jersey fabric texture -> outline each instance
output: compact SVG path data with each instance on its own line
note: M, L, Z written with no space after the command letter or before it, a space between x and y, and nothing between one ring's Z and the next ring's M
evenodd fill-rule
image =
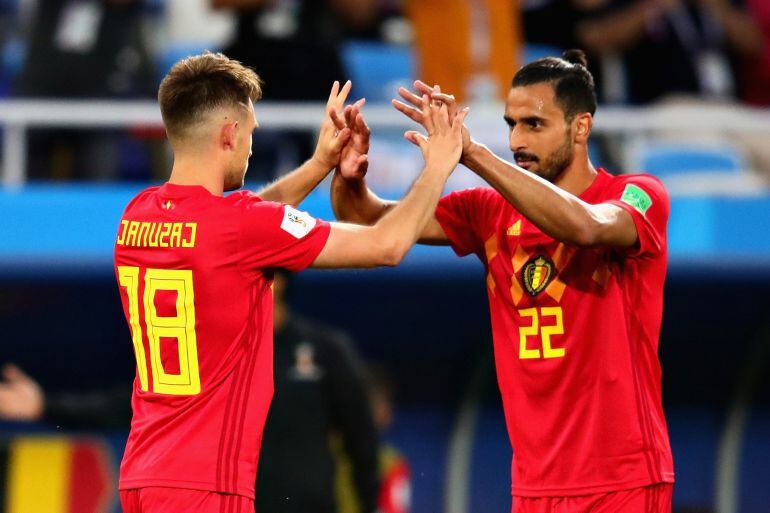
M240 495L225 494L207 491L173 488L149 487L139 489L121 490L119 495L122 513L255 513L254 503L250 498Z
M671 513L672 503L673 485L669 483L664 483L634 489L575 497L545 497L541 498L521 497L513 496L511 513Z
M663 288L667 263L666 227L669 214L669 198L661 182L649 175L613 176L600 168L594 181L579 198L591 204L612 203L631 213L639 238L633 248L578 248L557 241L543 233L493 189L481 188L455 192L441 199L436 215L457 255L476 254L485 265L498 381L501 392L507 428L514 453L512 464L512 495L535 497L585 495L640 487L674 481L673 464L661 397L661 370L657 353L662 314Z
M272 267L298 271L310 265L324 247L330 232L330 226L288 206L262 200L252 193L240 191L224 197L212 195L204 187L167 184L142 191L127 205L119 228L114 257L124 313L130 327L137 363L132 400L133 418L120 473L120 489L151 487L187 488L254 497L255 474L264 424L273 392L273 330Z

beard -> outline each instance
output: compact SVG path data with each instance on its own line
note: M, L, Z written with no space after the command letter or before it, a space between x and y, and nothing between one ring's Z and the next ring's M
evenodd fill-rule
M544 179L553 183L571 163L574 157L574 153L571 134L571 130L568 130L564 140L559 147L544 158L540 164L541 159L535 155L527 152L514 152L514 160L519 160L532 161L536 163L540 163L532 172Z

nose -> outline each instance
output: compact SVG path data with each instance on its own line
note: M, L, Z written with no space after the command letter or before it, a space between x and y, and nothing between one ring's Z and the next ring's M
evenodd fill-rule
M527 146L526 142L520 131L519 133L515 127L510 130L509 139L509 147L512 152L521 151L526 150Z

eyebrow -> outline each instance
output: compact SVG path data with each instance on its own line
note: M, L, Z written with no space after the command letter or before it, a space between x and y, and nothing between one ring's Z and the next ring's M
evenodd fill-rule
M531 123L537 122L544 123L545 119L541 117L537 116L529 116L521 118L518 122ZM514 126L517 122L517 121L505 114L504 118L505 122L510 126Z

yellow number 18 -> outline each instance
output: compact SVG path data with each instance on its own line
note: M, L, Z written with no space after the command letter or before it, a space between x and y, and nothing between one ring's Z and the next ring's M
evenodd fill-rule
M153 392L172 395L194 395L200 393L200 380L195 327L195 314L192 270L183 270L146 269L144 279L143 305L145 314L144 322L149 343L150 369L153 380ZM139 313L139 268L131 266L118 266L119 285L126 288L129 310L129 319L141 390L149 391L147 372L147 361L142 340L142 332ZM176 339L179 365L179 374L170 374L165 371L161 358L161 338ZM176 315L168 317L159 315L155 306L155 296L158 291L176 291Z

